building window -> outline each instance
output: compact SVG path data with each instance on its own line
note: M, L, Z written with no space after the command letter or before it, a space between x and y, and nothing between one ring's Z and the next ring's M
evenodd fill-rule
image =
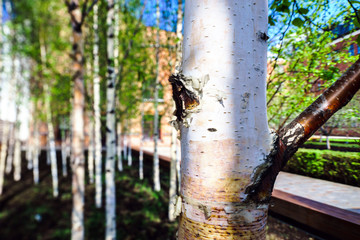
M354 50L354 44L351 44L349 50L350 55L353 56L355 55Z

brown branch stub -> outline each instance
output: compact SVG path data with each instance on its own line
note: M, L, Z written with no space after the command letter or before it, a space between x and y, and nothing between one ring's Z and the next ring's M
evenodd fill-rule
M187 114L186 110L192 110L197 107L200 103L199 97L197 95L186 88L182 80L183 79L185 79L185 76L180 73L178 74L174 74L169 77L169 82L171 83L173 92L173 99L175 103L176 107L174 114L177 118L176 121L179 123L183 122L183 120L186 116Z

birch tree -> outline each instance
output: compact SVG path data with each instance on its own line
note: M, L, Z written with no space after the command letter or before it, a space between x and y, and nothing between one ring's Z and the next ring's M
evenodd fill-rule
M345 74L309 107L294 120L277 133L272 133L268 128L266 112L266 95L265 91L267 39L267 19L268 5L267 1L206 1L202 2L189 0L185 5L183 54L182 65L179 72L170 77L177 109L175 113L177 120L173 123L181 129L182 156L181 169L182 178L181 195L181 215L179 227L179 239L265 239L265 230L269 202L275 179L280 170L303 142L307 139L333 114L348 102L360 87L360 61L356 62Z
M107 87L106 94L107 98L106 125L106 232L105 239L109 240L112 239L116 239L116 220L115 209L116 205L115 184L115 166L116 144L115 114L115 86L116 76L114 68L114 15L119 13L114 11L114 5L119 3L115 0L107 0L107 53Z
M154 118L154 131L153 135L154 141L154 146L153 167L153 179L154 189L155 191L159 191L161 190L160 179L160 171L159 164L158 147L159 129L158 122L159 124L158 118L159 120L158 111L158 101L159 79L159 54L160 36L159 32L160 14L159 0L157 0L156 3L156 42L155 46L156 50L156 77L155 82L154 103L154 107L155 111Z
M95 197L96 207L100 208L102 204L102 156L101 133L100 96L100 88L99 65L99 47L98 24L98 4L95 4L93 11L93 30L94 34L93 57L93 70L94 68L93 76L94 114L94 133L95 155L95 189L96 195Z
M44 83L45 100L46 118L48 133L47 144L48 142L48 147L47 151L48 155L48 160L50 156L51 170L53 190L53 196L58 198L58 173L56 153L55 139L54 128L52 121L51 107L50 102L50 90L48 84L45 79L46 71L46 67L47 57L45 41L43 34L44 33L40 33L40 48L41 56L42 76Z
M84 84L84 55L83 51L84 47L83 34L82 28L86 16L93 8L97 1L93 0L91 5L88 7L88 1L83 2L82 9L78 0L71 0L66 2L71 21L72 31L73 63L72 67L74 72L73 78L74 84L73 96L72 123L72 154L71 158L72 174L72 190L73 198L72 221L72 232L71 237L73 240L84 239L84 216L85 172L84 143L84 104L85 100L84 93L85 89Z

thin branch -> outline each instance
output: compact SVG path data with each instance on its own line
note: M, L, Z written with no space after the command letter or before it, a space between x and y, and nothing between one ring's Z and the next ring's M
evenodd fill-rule
M360 24L360 17L358 11L352 3L351 0L347 0L351 7L354 11L357 19Z

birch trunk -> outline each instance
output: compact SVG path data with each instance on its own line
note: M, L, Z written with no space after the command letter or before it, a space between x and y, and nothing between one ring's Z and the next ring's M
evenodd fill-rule
M19 181L21 178L21 142L19 137L20 129L20 123L17 119L15 123L14 136L15 140L14 153L14 179L15 181ZM17 114L15 115L18 115L18 111Z
M121 128L121 124L122 123L118 122L117 127L117 137L118 141L117 150L118 169L119 171L123 171L122 156L122 143L121 139L122 141Z
M95 192L96 190L95 197L96 207L100 208L102 204L102 152L101 137L100 100L100 88L99 65L99 48L98 25L98 7L97 3L94 7L93 20L94 40L93 53L94 77L93 81L94 93L94 133L95 155Z
M47 115L46 113L47 118L48 134L48 140L50 157L51 167L52 180L53 190L53 195L54 197L58 197L58 174L57 161L56 152L55 139L54 128L52 122L52 117L50 105L50 94L47 92L49 91L47 85L45 85L45 89L47 97L45 102L47 111L46 109Z
M2 137L1 141L1 145L0 164L0 195L1 195L3 191L4 177L5 166L6 160L7 146L10 128L10 123L3 121Z
M182 68L179 74L171 79L174 93L174 100L183 107L177 107L176 113L181 131L182 157L181 167L182 179L181 193L182 197L182 211L179 230L179 239L265 239L265 228L268 204L264 203L249 202L246 189L254 184L258 175L267 164L266 157L270 152L272 140L267 123L265 85L267 44L261 37L267 33L267 1L191 1L186 1L185 12L183 54ZM178 88L187 90L179 92Z
M127 160L127 155L128 157L127 153L128 151L127 136L127 128L125 128L125 130L123 138L123 150L124 150L123 152L124 160ZM128 161L128 165L129 167L129 163Z
M107 102L106 125L106 231L105 240L111 240L116 239L116 226L115 203L116 199L115 190L115 165L116 143L115 116L115 85L116 75L114 69L114 4L118 4L112 0L107 0L107 47L107 61L108 65L107 76Z
M156 79L154 97L154 106L155 110L154 119L154 134L153 132L154 140L154 147L153 168L153 175L154 189L155 191L159 191L161 190L160 179L159 158L158 153L158 140L159 136L158 123L159 116L158 115L158 100L159 78L159 51L160 37L159 33L160 13L159 0L157 0L156 3L156 21L157 25L156 38Z
M330 143L330 139L328 134L326 137L326 145L328 150L332 149L331 148Z
M132 166L132 155L131 140L131 130L128 131L130 131L129 134L128 149L127 154L128 152L127 158L129 167L130 166Z
M8 152L7 157L5 173L10 174L12 170L13 161L14 147L15 143L14 132L14 127L12 123L10 123L9 141L8 144Z
M58 191L58 175L57 160L56 153L55 138L54 129L52 121L52 116L50 102L50 92L49 87L47 83L44 84L45 99L46 117L48 133L48 152L47 150L48 156L47 155L48 163L50 159L53 190L53 195L54 197L58 197L59 192ZM40 36L40 51L41 53L42 71L44 75L46 70L47 55L46 50L45 39Z
M117 1L115 1L114 6L114 10L115 14L114 19L114 66L115 76L118 77L119 73L119 42L120 22L119 13L120 7L120 3ZM117 166L119 171L123 171L122 158L121 136L121 124L122 123L118 122L117 127L117 137L118 141L117 148ZM115 82L117 82L116 79Z
M83 18L82 12L79 6L79 0L71 0L68 6L68 10L71 17L71 21L73 33L73 39L72 46L74 59L73 66L74 74L73 79L74 83L73 102L73 107L71 119L72 123L72 154L71 158L72 166L72 190L73 198L72 221L72 231L71 238L74 240L84 239L84 209L85 179L84 140L84 104L85 100L84 91L83 66L84 61L83 52L84 47L82 30Z
M144 124L144 101L142 101L141 110L141 120L140 135L139 158L139 177L142 181L144 177L143 170L143 146Z
M40 150L40 138L38 122L35 119L34 128L34 149L33 160L33 173L34 183L37 184L39 183L39 155L41 151Z
M171 150L170 148L171 153L170 174L169 200L169 216L168 216L170 221L174 221L176 217L175 212L175 208L177 197L178 192L177 191L177 171L178 167L177 160L177 130L174 128L172 128L171 137ZM180 68L182 48L181 50L182 34L182 0L178 0L177 22L177 26L176 33L178 40L176 46L176 62L175 64L176 68Z
M88 156L88 164L89 180L90 184L93 184L94 182L94 126L93 121L94 120L90 119L89 126L89 139Z
M65 129L61 129L61 147L62 165L62 174L65 178L67 175L67 156L68 156L66 148L67 148L66 139L66 134Z

